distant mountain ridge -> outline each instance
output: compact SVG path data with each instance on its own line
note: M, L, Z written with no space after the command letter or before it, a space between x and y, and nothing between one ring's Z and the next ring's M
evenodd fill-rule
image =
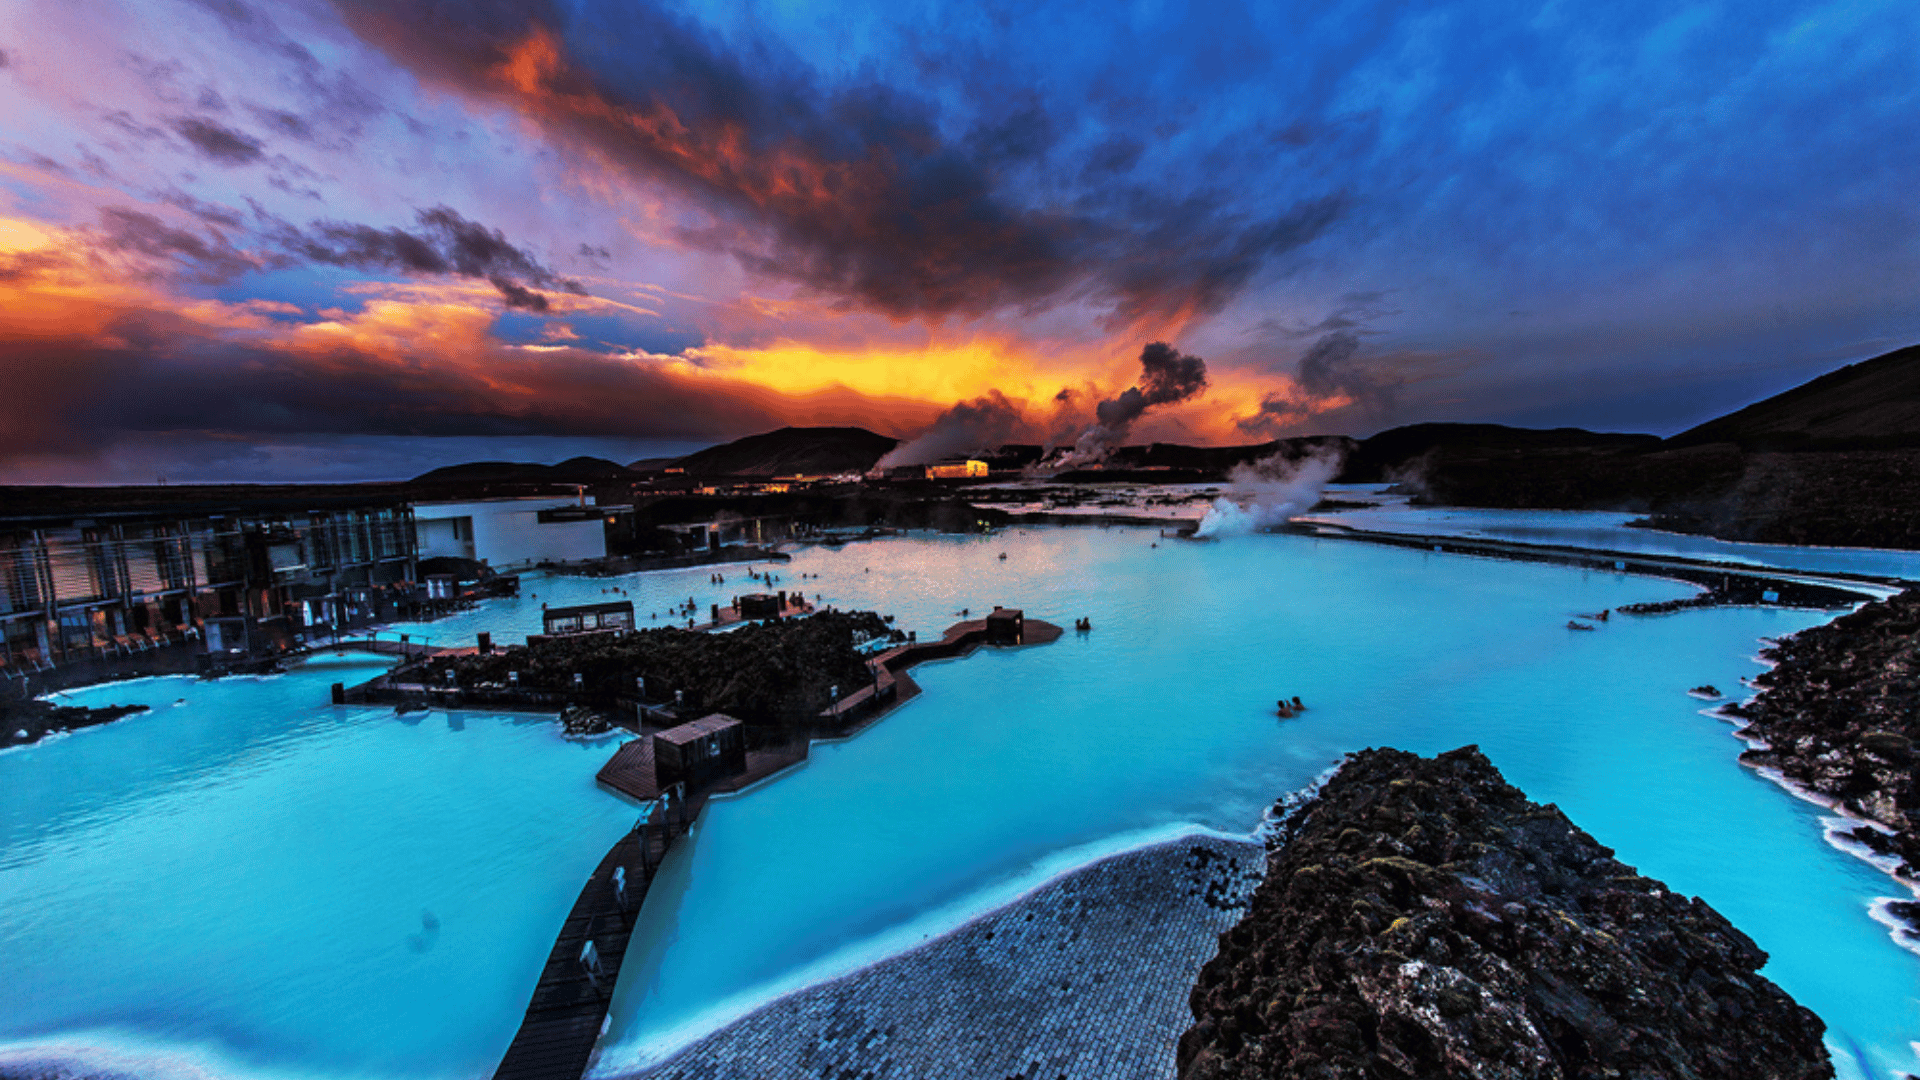
M711 447L672 461L671 466L694 476L765 477L799 475L825 475L866 472L898 444L899 440L856 427L787 427Z
M1860 450L1920 446L1920 346L1912 346L1844 367L1674 436L1667 444L1677 447L1730 442L1748 450Z
M580 456L552 465L495 461L466 463L437 468L410 480L410 484L507 483L518 484L591 484L632 480L636 475L625 466L609 460L588 456Z

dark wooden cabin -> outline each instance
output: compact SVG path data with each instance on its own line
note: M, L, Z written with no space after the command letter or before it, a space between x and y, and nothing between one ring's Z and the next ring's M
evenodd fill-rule
M1024 643L1024 612L1020 609L1009 609L997 607L986 617L987 642L997 645L1018 645Z
M744 771L746 766L745 726L739 721L720 712L699 719L654 735L655 770L658 785L663 789L674 783L684 782L692 789Z

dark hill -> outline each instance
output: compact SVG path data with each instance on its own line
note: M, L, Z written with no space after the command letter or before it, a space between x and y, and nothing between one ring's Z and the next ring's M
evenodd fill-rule
M702 450L674 461L674 466L696 476L771 476L832 474L867 471L898 444L898 440L855 427L788 427Z
M1270 441L1265 443L1217 447L1198 447L1169 443L1159 443L1120 447L1109 457L1108 468L1196 470L1224 477L1234 467L1271 458L1279 455L1291 460L1303 458L1326 447L1349 454L1356 445L1352 439L1342 436L1313 436Z
M627 467L606 459L587 456L579 456L551 466L550 479L558 482L593 483L628 480L632 479L632 473Z
M1718 442L1732 443L1749 450L1862 450L1920 446L1920 346L1912 346L1847 366L1672 437L1668 445L1687 446Z
M538 482L546 479L548 466L539 464L490 461L466 463L436 468L413 478L409 483L426 484L477 482Z
M1495 424L1425 423L1389 429L1359 442L1348 456L1342 482L1375 482L1390 479L1414 466L1425 468L1448 461L1501 462L1545 456L1608 454L1653 450L1661 444L1657 436L1593 432L1578 428L1528 429Z
M412 479L408 484L421 485L485 483L490 484L591 484L632 479L632 474L626 467L605 459L581 456L554 465L508 462L474 462L437 468Z

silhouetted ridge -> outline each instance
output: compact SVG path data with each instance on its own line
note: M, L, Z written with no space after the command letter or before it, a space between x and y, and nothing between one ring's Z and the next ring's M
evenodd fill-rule
M1650 450L1660 446L1658 437L1650 435L1596 432L1576 428L1532 429L1493 424L1455 423L1423 423L1388 429L1359 442L1348 456L1342 482L1374 482L1397 478L1394 474L1415 464L1441 460L1497 460L1597 452L1609 454Z
M867 471L899 443L895 439L856 427L787 427L702 450L671 463L695 476L756 476L817 475Z
M1872 449L1920 446L1920 346L1910 346L1881 356L1852 364L1674 436L1668 443L1676 447L1720 442L1733 443L1749 450Z
M633 475L626 467L609 460L581 455L555 465L493 461L467 463L437 468L412 479L409 484L483 483L566 483L585 484L632 479Z

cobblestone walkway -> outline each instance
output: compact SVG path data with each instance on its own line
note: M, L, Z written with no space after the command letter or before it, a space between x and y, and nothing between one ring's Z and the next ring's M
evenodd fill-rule
M1264 849L1257 842L1195 837L1117 855L1070 874L911 952L774 1002L642 1075L647 1080L960 1080L1119 1080L1174 1077L1175 1043L1191 1021L1185 1002L1200 966L1215 954L1218 934L1235 924L1264 867Z

